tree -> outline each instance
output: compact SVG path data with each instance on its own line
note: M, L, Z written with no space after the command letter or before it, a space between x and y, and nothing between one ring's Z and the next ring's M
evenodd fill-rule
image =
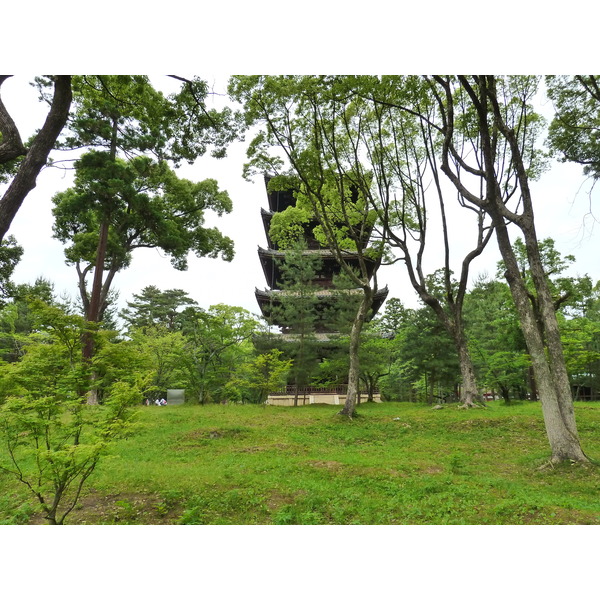
M200 309L189 313L182 331L186 339L184 355L180 361L187 375L187 384L201 405L209 401L220 402L227 402L232 388L226 384L236 378L236 374L253 353L253 348L250 340L259 326L255 316L241 308L221 304L210 307L207 311Z
M294 387L294 406L298 405L299 385L307 385L311 372L315 370L317 357L314 336L319 318L317 293L320 288L315 283L322 261L319 255L307 253L306 243L302 240L293 242L288 245L279 243L279 247L285 250L285 257L279 265L282 277L281 290L272 306L270 319L282 326L287 336L282 348L286 357L292 358L292 366L290 372ZM275 233L274 241L278 242L278 237Z
M77 170L74 187L54 195L55 236L68 246L65 251L68 263L75 265L78 274L80 295L89 321L101 321L109 290L116 273L129 265L132 252L138 248L160 248L169 256L174 267L180 270L187 269L187 254L192 251L198 256L221 257L227 260L233 259L233 242L213 227L204 227L205 211L212 210L219 215L232 210L231 202L227 193L219 190L217 182L211 179L196 183L178 177L163 163L155 163L143 156L129 161L113 160L106 153L94 151L84 155L76 164ZM97 269L99 237L102 233L102 222L106 227L106 239L102 256L102 269ZM86 284L87 277L92 270L96 273L106 271L106 277L99 285L95 276L91 291Z
M12 295L13 300L0 310L0 358L8 362L16 362L23 354L23 347L27 341L29 334L33 333L37 319L35 309L31 301L41 300L48 305L59 305L54 293L54 285L48 280L40 277L32 284L22 284L13 286Z
M438 163L438 147L437 132L423 125L423 121L430 122L435 119L436 108L424 92L422 78L408 77L350 77L335 78L346 94L339 94L349 109L338 113L348 129L357 130L354 145L356 154L364 156L366 165L355 182L369 199L383 230L383 239L400 254L394 260L404 263L412 286L423 303L431 309L454 341L461 370L461 396L463 408L480 405L480 398L462 315L471 264L484 251L495 230L491 221L481 209L473 209L471 223L464 217L459 226L453 226L448 216L448 190L442 183ZM465 240L472 230L471 245L461 261L458 281L453 280L452 261L455 255L454 242L459 238ZM443 242L443 252L436 251L435 259L428 252L432 237ZM427 274L424 266L434 260L442 267ZM405 111L404 105L417 106Z
M126 323L129 329L140 329L144 331L160 325L170 331L182 330L186 309L197 307L197 302L188 296L184 290L178 289L161 290L155 286L151 285L145 287L140 294L133 294L134 301L127 302L127 307L118 314Z
M394 344L392 339L383 336L378 324L371 322L363 329L361 342L359 348L361 394L357 400L359 405L365 397L361 393L366 391L366 402L374 402L374 396L378 389L380 380L389 374L394 358ZM337 341L337 347L321 364L320 381L337 384L343 384L343 375L348 369L347 337L341 336Z
M350 331L348 386L347 399L341 414L351 417L355 411L359 381L359 347L361 330L368 318L376 288L371 279L382 262L383 244L366 245L375 222L375 216L362 189L355 184L354 176L363 169L353 145L352 130L345 128L338 118L337 90L331 77L237 77L232 79L229 89L233 98L243 103L247 125L260 123L264 127L251 143L248 152L250 162L245 171L245 176L250 177L257 172L277 174L269 183L271 189L294 189L297 207L307 212L310 220L316 220L318 224L313 230L316 238L331 250L343 271L363 293Z
M80 497L83 487L114 440L129 432L132 414L129 407L141 401L141 391L132 381L132 377L121 377L106 387L103 406L88 406L82 401L89 387L89 364L82 360L80 345L83 333L89 326L81 317L64 314L58 307L49 307L38 301L35 309L39 324L39 333L31 335L23 357L19 361L4 367L0 375L0 436L6 448L7 461L0 465L1 470L15 477L26 486L39 502L45 517L50 524L63 524ZM121 367L113 362L109 365L104 363L106 356L99 352L97 358L96 370L119 371Z
M256 403L265 403L270 391L278 389L285 384L292 364L292 359L285 359L281 350L274 349L264 352L245 362L230 381L230 388L238 390L248 390L255 393L255 397L250 399Z
M71 77L65 75L47 77L44 84L53 88L52 96L45 95L50 107L44 125L28 143L24 143L16 125L0 97L0 184L10 180L10 184L0 199L0 242L4 239L14 218L28 193L35 188L37 177L41 170L46 164L50 153L67 121L72 100ZM0 86L11 76L0 76Z
M539 242L540 259L547 281L552 298L555 311L560 311L566 314L572 314L581 313L585 310L583 304L592 292L592 282L589 276L577 277L566 277L562 274L575 260L574 255L561 256L555 247L555 241L551 238L547 238ZM513 242L513 248L521 273L529 291L529 296L533 309L539 321L540 309L528 263L526 247L520 237ZM504 264L500 263L498 267L499 273L504 272Z
M136 361L131 365L147 382L145 390L146 398L152 401L165 396L167 390L171 388L185 388L188 381L188 376L186 372L185 363L187 353L186 340L181 331L174 331L162 324L158 323L153 325L148 325L138 328L129 328L128 335L130 341L125 343L130 345L135 353ZM123 346L123 342L114 346Z
M464 222L453 232L446 215L447 192L441 182L437 161L438 151L436 133L422 126L418 113L403 110L399 104L420 101L419 108L434 118L436 104L423 101L423 82L418 78L356 76L308 77L295 80L285 79L281 86L287 94L295 85L297 102L288 106L294 117L301 111L312 115L320 142L319 151L327 156L323 162L342 175L376 215L380 235L387 245L400 251L396 260L405 264L413 287L423 302L429 306L454 340L460 360L462 381L461 393L464 407L480 404L476 380L462 319L462 309L469 278L470 264L482 253L493 234L493 225L482 209L474 209L472 246L462 260L458 282L452 281L451 258L451 239L465 236ZM427 259L428 240L434 236L443 241L441 293L435 294L428 286L428 277L424 270ZM304 145L281 134L290 148L302 158L297 160L305 171L311 164ZM269 164L265 158L266 139L258 140L251 150L253 160ZM280 112L271 117L281 131L285 123ZM264 85L272 92L274 84L270 81ZM276 159L272 159L271 166L277 167ZM332 123L325 128L321 122ZM264 106L272 107L266 99Z
M458 399L460 373L459 362L454 343L447 330L427 305L421 308L407 310L405 319L401 332L397 340L397 357L396 362L401 364L403 379L409 382L419 396L429 403L433 403L437 399L445 401L448 397Z
M495 394L499 393L507 404L511 399L511 393L517 392L519 397L525 397L525 384L530 366L530 361L508 285L504 282L496 279L479 278L465 298L465 319L471 351L480 383ZM530 376L531 396L534 400L536 396L534 380Z
M14 287L10 280L15 269L23 253L23 248L17 244L16 240L13 236L9 236L8 238L0 242L0 306L6 298L12 295Z
M456 188L465 203L487 212L495 228L498 246L506 268L505 276L510 287L528 349L540 395L546 429L552 453L551 463L570 460L583 463L588 461L580 446L575 419L571 392L554 304L545 274L536 232L532 199L529 182L541 172L542 165L535 141L542 122L530 107L530 100L537 91L538 79L531 77L455 76L426 78L438 109L439 121L426 124L442 134L441 169ZM519 269L508 229L509 223L517 227L523 237L533 285L539 303L540 319L538 324L529 299L527 287ZM470 154L472 147L479 151Z
M190 228L202 224L202 209L209 208L227 212L232 209L226 193L218 191L216 182L209 180L196 184L178 179L168 165L178 166L182 160L192 162L213 144L213 156L223 157L226 146L236 135L231 110L209 111L204 105L208 90L206 83L198 79L184 81L180 93L166 97L153 87L147 76L84 76L73 78L74 108L65 134L59 142L60 149L91 148L78 162L78 178L74 189L64 193L60 201L63 205L62 218L67 221L58 227L57 236L61 239L79 233L79 247L73 250L75 265L84 259L88 264L78 271L80 287L88 321L100 322L105 298L115 272L127 265L129 249L119 253L119 234L126 237L134 247L148 245L143 237L152 231L154 238L149 247L167 247L177 267L184 268L186 251L202 248L201 256L212 252L205 247L213 242L221 245L214 253L224 250L231 254L232 242L213 229L201 229L196 236ZM140 203L140 210L128 222L131 231L114 231L115 220L124 208L133 209L132 203ZM172 204L179 223L174 227L161 209L161 204ZM77 222L76 216L68 212L75 206L87 214L85 223ZM93 269L94 275L89 297L85 288L85 276ZM94 350L88 341L83 351L90 357ZM46 82L39 79L39 86L43 95ZM162 194L162 202L156 202L157 194ZM75 230L69 227L75 217ZM146 198L146 187L153 199ZM179 202L178 195L183 194L184 200ZM194 220L194 211L201 214ZM109 272L104 280L104 268ZM95 254L91 251L95 241ZM182 238L182 227L186 233Z

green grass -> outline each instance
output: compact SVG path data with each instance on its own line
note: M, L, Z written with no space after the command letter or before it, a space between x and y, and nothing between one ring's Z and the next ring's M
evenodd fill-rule
M487 410L434 410L424 405L392 403L359 406L359 416L350 422L336 415L338 406L311 406L294 408L231 405L144 407L139 410L137 434L116 444L110 457L102 462L66 523L197 524L600 524L600 468L569 465L538 471L549 455L539 403L525 403L509 406L492 402ZM43 522L25 487L1 474L0 483L6 492L0 503L0 521L6 523ZM600 459L600 404L577 403L576 412L582 444L589 457Z

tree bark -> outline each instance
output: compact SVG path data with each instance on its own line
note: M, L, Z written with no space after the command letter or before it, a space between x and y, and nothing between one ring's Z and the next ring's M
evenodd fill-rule
M1 136L0 149L0 164L5 164L17 158L26 154L26 150L17 127L14 121L8 112L0 97L0 132ZM11 76L0 76L0 87L6 80Z
M371 305L374 292L370 286L363 287L363 295L350 332L349 363L350 361L348 378L347 395L344 407L339 414L346 416L351 418L355 413L355 408L358 397L360 381L359 377L360 371L359 351L361 331L368 315L368 311Z
M50 152L67 121L72 99L71 76L55 76L54 81L54 94L50 110L43 126L36 136L9 187L0 200L0 242L4 237L9 229L12 222L28 193L35 188L37 176L46 163ZM0 112L6 112L3 105L0 105Z
M499 248L506 268L506 276L520 321L521 327L532 362L532 368L541 403L547 436L551 449L551 462L555 463L568 460L587 463L588 459L581 448L574 416L573 402L564 359L560 360L562 353L560 338L556 339L558 328L555 313L544 312L542 322L543 330L546 335L546 346L515 257L512 248L504 220L499 216L497 226L497 236ZM537 280L537 286L548 288L545 280ZM524 236L533 236L534 232L522 229Z
M468 348L467 341L465 336L463 327L456 327L454 334L455 345L457 349L462 382L461 391L461 408L470 408L482 405L476 379L475 371Z
M86 320L95 323L100 323L103 300L108 292L111 281L107 281L107 285L103 287L103 279L110 224L110 206L103 206L103 218L100 227L92 287ZM94 341L92 336L89 332L85 334L83 348L83 357L85 361L91 361L94 354ZM93 371L90 377L91 388L87 396L87 404L92 405L98 404L98 390L94 387L94 383L97 379L97 374ZM117 119L113 120L111 145L110 152L111 160L116 161L117 145Z

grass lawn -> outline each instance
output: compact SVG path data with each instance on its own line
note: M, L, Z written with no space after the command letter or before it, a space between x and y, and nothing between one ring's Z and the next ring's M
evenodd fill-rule
M509 406L493 401L487 410L458 410L453 405L441 411L422 404L396 403L360 405L358 417L349 422L336 415L339 406L310 406L294 408L242 405L140 407L136 435L118 442L90 479L77 507L66 520L70 524L533 524L600 524L600 468L565 465L554 469L538 470L549 454L539 403L521 403ZM0 484L5 492L0 499L0 519L4 523L44 523L25 486L0 473ZM600 403L576 403L576 413L583 449L592 459L600 460Z

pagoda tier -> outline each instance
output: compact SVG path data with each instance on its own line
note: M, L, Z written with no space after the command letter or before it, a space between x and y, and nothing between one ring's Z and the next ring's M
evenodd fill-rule
M285 252L271 249L266 249L259 247L258 250L259 257L268 286L272 289L281 289L282 279L280 264L285 258ZM305 255L318 255L322 260L322 266L313 283L317 284L321 287L330 289L333 285L333 277L341 272L341 266L333 255L331 251L326 249L309 249L302 252ZM354 252L347 252L344 256L345 262L351 267L359 270L359 261L358 254ZM372 260L367 260L367 268L369 277L371 277L375 268L375 264Z
M335 307L340 296L347 295L359 296L363 293L361 289L342 290L328 289L320 289L314 293L316 297L316 303L315 310L319 316L325 319L331 308ZM260 290L256 287L255 295L260 308L263 315L269 320L272 315L273 308L281 306L281 300L287 296L293 295L295 292L278 290ZM379 311L388 294L387 286L376 291L371 305L371 311L368 321ZM319 320L316 325L316 331L320 333L332 333L333 331L323 320Z

